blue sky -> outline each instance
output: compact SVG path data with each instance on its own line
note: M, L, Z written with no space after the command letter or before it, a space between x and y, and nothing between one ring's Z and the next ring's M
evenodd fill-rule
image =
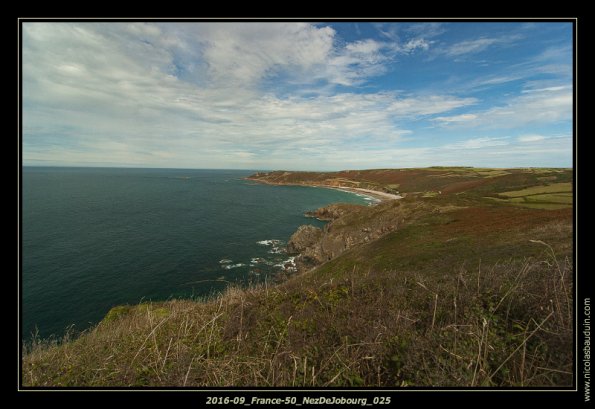
M30 23L23 23L23 163L29 165L101 166L321 170L441 166L524 167L571 167L572 161L572 25L568 23L402 23L92 23Z

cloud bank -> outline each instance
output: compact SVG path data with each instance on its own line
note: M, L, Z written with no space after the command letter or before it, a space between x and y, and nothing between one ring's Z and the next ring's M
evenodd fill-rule
M535 139L545 125L571 121L572 91L566 83L532 87L487 107L482 96L469 91L466 95L446 87L404 89L393 71L399 64L428 55L446 29L436 25L424 29L412 25L401 33L377 34L347 40L332 25L301 23L25 23L23 27L23 157L25 164L267 169L272 168L314 169L434 165L466 158L456 153L451 160L444 155L483 148L490 158L503 144L485 144L505 129L510 142L524 146L529 157L536 142L551 142L547 137ZM495 44L506 45L516 40L510 36L500 41L485 37L451 44L446 56L477 53ZM541 146L540 162L554 149ZM471 132L491 132L495 135L472 137ZM426 146L429 135L434 135L433 146ZM537 124L537 129L514 129Z

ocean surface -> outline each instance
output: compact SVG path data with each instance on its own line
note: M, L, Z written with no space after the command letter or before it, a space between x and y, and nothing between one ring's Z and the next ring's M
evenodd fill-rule
M371 200L360 195L323 188L264 185L241 179L254 171L152 169L74 168L24 167L22 175L22 337L28 340L36 330L39 336L62 335L71 324L75 331L81 331L100 321L113 306L174 298L202 297L221 291L230 283L247 284L273 278L277 273L293 271L292 259L284 252L284 244L300 224L311 224L322 226L323 222L304 217L304 212L337 202L367 204Z

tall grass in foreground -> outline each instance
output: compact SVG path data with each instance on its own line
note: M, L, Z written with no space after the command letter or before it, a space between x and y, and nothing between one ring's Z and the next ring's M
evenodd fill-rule
M207 302L182 300L116 307L97 326L78 337L59 344L37 341L28 346L23 356L22 379L25 386L287 386L566 386L572 383L572 263L568 260L558 260L551 248L544 243L536 242L545 249L541 259L508 260L487 266L479 263L424 275L415 272L358 270L357 266L327 281L315 276L315 271L275 286L264 285L245 289L230 287L221 295Z

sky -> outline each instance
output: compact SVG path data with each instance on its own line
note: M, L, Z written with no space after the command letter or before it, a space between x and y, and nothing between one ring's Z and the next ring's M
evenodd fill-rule
M386 23L368 22L312 23L304 22L150 23L25 22L22 31L22 155L24 165L249 169L326 170L446 166L507 167L572 167L572 105L573 101L572 24L567 22L468 22Z

